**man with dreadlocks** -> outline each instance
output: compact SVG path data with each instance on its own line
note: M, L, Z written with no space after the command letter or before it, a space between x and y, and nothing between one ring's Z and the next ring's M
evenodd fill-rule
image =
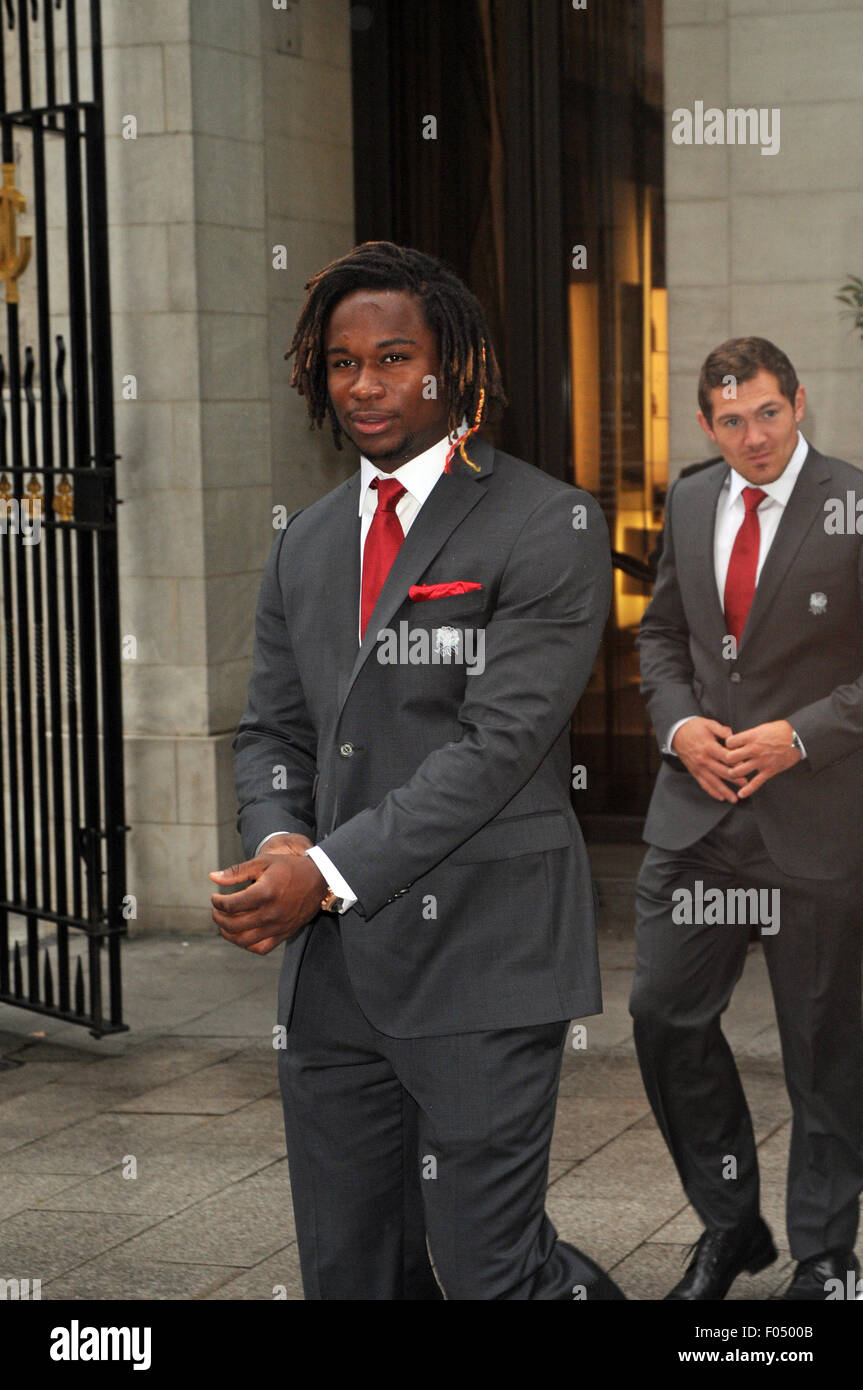
M279 1067L300 1261L307 1299L450 1300L623 1298L615 1284L592 1260L559 1239L543 1208L559 1072L568 1020L601 1009L590 868L570 799L570 720L594 662L610 601L611 570L607 529L593 498L496 449L474 432L506 405L498 365L480 304L452 272L421 252L375 241L356 248L312 277L291 348L294 387L305 397L313 427L329 420L338 448L345 437L360 453L360 470L323 499L291 516L273 545L260 590L249 701L233 743L245 863L210 875L222 888L248 883L240 892L213 894L214 919L225 939L260 955L286 943L279 992Z

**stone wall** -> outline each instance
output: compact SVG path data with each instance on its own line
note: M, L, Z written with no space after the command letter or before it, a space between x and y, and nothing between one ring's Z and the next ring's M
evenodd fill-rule
M708 351L726 337L753 333L774 340L789 354L807 391L809 406L802 430L819 449L863 465L859 412L863 379L863 342L842 317L835 296L849 272L863 277L863 93L863 0L664 0L667 228L671 389L671 472L714 451L695 421L697 372ZM763 156L758 146L673 144L671 112L698 102L705 106L780 109L780 149Z

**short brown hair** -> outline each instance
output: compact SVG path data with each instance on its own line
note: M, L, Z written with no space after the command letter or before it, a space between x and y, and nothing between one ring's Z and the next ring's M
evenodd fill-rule
M709 354L701 369L698 385L698 400L700 408L708 423L712 423L711 390L727 384L725 378L733 376L735 383L751 380L761 369L775 375L782 395L794 404L799 383L795 369L786 354L769 340L758 337L740 337L726 340Z

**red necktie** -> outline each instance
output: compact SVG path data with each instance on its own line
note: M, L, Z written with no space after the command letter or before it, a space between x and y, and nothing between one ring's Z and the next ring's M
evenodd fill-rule
M365 542L363 553L361 607L361 636L364 634L377 600L393 562L404 539L404 533L395 509L398 501L407 491L397 480L376 478L369 485L378 491L378 503Z
M727 628L739 644L744 629L755 592L760 545L760 526L756 508L767 494L762 489L747 486L742 491L746 513L735 538L728 569L724 593L724 605Z

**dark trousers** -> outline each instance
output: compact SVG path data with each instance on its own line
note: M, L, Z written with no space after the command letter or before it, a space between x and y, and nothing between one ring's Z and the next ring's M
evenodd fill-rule
M690 1201L706 1226L726 1229L755 1219L759 1210L759 1177L751 1120L737 1068L719 1022L745 963L754 903L750 894L749 917L736 923L685 922L687 902L696 906L710 889L720 889L729 916L728 889L768 889L760 899L758 917L778 1022L786 1082L793 1113L787 1189L787 1225L791 1254L798 1261L830 1249L854 1247L863 1177L863 1027L861 1023L861 964L863 884L860 879L834 881L788 878L768 858L751 805L738 802L711 833L685 850L671 853L651 846L645 857L637 885L637 964L631 1000L636 1045L647 1094ZM766 921L779 901L779 923Z
M550 1147L566 1020L522 1029L414 1039L393 1039L374 1030L357 1005L344 963L338 923L324 918L314 925L300 970L293 1016L279 1063L294 1211L305 1295L308 1300L424 1300L441 1298L425 1242L448 1300L590 1298L597 1270L557 1237L544 1209Z

